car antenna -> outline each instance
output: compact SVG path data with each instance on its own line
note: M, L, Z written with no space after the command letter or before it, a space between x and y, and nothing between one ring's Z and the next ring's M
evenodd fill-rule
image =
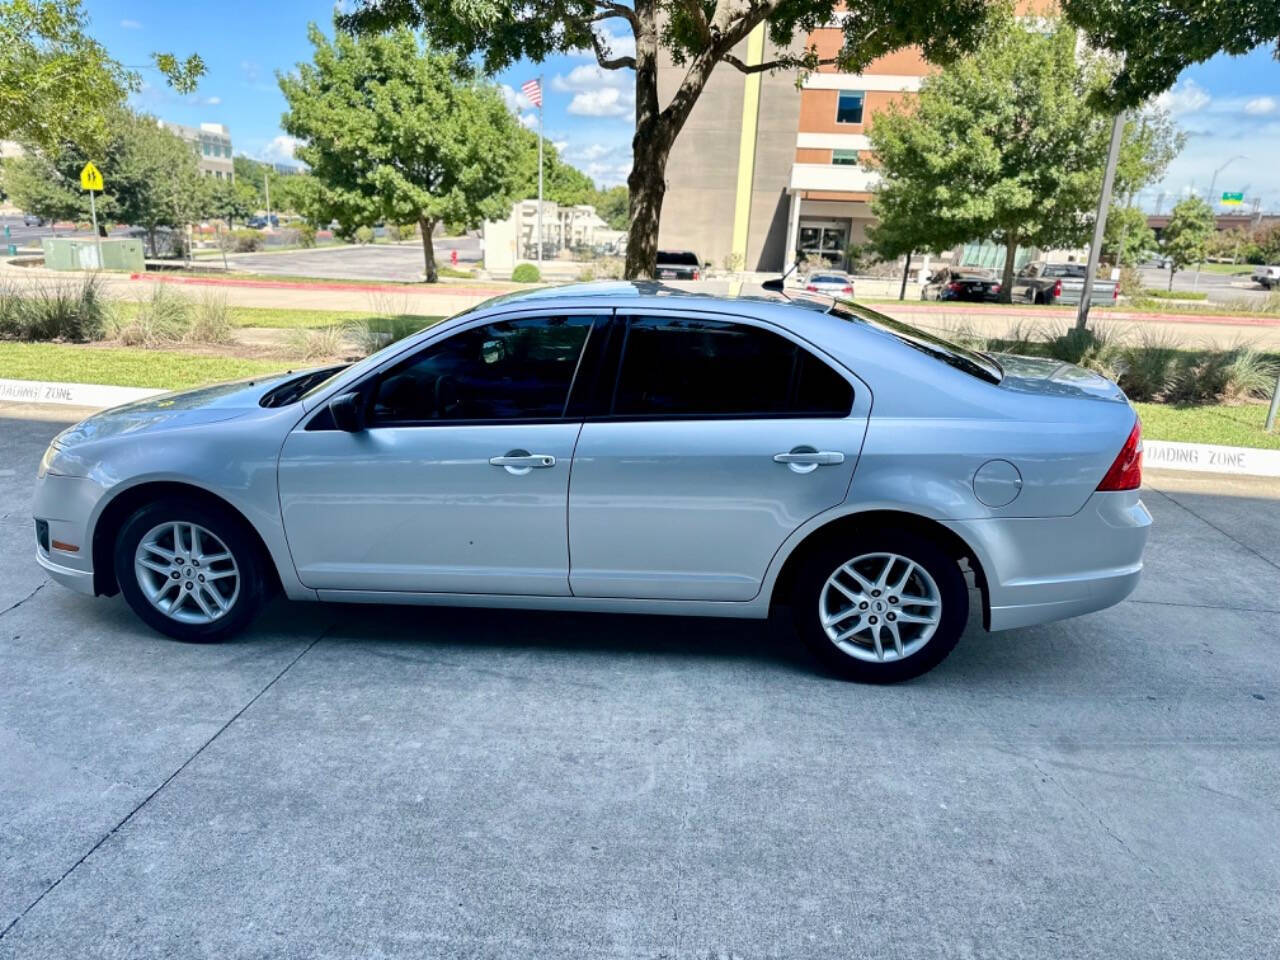
M761 286L767 291L781 293L785 296L784 287L784 282L788 276L796 270L800 265L802 260L798 253L793 264L782 276L764 281Z

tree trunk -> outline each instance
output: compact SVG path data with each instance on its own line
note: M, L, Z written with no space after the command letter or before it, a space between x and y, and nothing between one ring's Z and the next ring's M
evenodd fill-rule
M911 262L914 251L909 251L906 255L901 283L899 299L901 301L905 300L905 293L908 281Z
M148 238L150 249L150 254L154 259L158 256L157 252L155 227L150 225L147 229Z
M636 105L632 171L628 178L630 208L624 276L628 279L653 279L656 271L656 258L661 211L666 188L665 169L672 146L716 65L725 52L708 48L692 59L679 88L666 108L659 110L657 76L660 39L656 0L635 0L633 7L636 23L633 29L636 39L635 68ZM743 36L755 23L744 19L735 25L733 37Z
M1169 269L1168 289L1171 293L1173 287L1174 276L1176 268L1174 263L1171 259Z
M1002 303L1012 303L1012 296L1016 254L1018 243L1018 236L1011 232L1006 238L1006 257L1002 274L1001 286L998 301Z
M419 224L421 232L424 258L424 282L431 283L438 283L438 275L434 252L432 235L434 228L435 220L427 218L419 218Z

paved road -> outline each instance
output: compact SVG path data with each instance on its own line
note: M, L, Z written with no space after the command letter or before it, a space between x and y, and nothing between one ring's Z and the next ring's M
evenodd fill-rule
M1249 276L1233 276L1201 271L1197 283L1195 268L1175 272L1173 287L1175 291L1183 290L1188 291L1197 290L1207 293L1209 303L1229 305L1259 305L1267 298L1268 292L1252 282ZM1168 271L1152 268L1142 268L1144 286L1163 290L1168 288L1169 282Z
M1010 957L1272 957L1280 937L1280 512L1277 485L1161 476L1145 496L1156 517L1147 576L1132 601L1088 618L992 637L973 627L942 667L914 684L882 689L836 683L763 623L275 604L243 641L210 647L175 644L144 631L120 600L87 600L45 582L30 558L29 477L62 412L0 409L0 925L0 958L131 957Z
M360 247L319 248L308 251L274 253L240 254L228 257L229 264L236 270L255 273L361 280L415 282L422 279L423 255L420 240L412 243L377 244ZM451 251L457 249L461 266L473 266L482 259L477 237L440 238L434 243L438 266L449 266Z

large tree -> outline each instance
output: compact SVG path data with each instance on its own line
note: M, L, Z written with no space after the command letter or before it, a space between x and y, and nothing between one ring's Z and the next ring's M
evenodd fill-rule
M87 19L78 0L0 0L0 139L12 139L31 147L54 148L71 141L91 151L105 144L111 112L123 106L127 95L140 87L139 73L120 64L88 33ZM196 54L182 62L169 52L152 54L153 64L179 92L191 92L204 71L204 64Z
M1050 30L1002 14L978 50L924 81L918 97L909 105L895 105L877 115L869 134L882 179L873 206L882 223L876 236L912 235L925 226L931 248L945 248L966 240L989 238L1006 247L1001 297L1009 299L1017 248L1074 246L1086 242L1101 180L1111 118L1089 104L1089 94L1111 82L1110 60L1078 51L1075 31L1062 24ZM1156 112L1149 119L1128 122L1116 190L1122 197L1160 175L1181 144L1168 118Z
M278 77L289 108L283 119L284 130L306 142L296 150L322 188L323 205L345 232L378 221L420 224L426 282L438 280L432 240L433 229L442 219L474 228L484 219L505 217L518 193L520 151L510 147L520 140L519 128L496 89L477 80L468 64L454 54L434 52L407 28L359 38L343 32L331 42L313 23L308 34L315 49L313 63L299 64L296 72Z
M781 70L811 70L828 63L855 74L884 54L916 43L931 62L946 63L973 47L981 35L990 0L734 0L551 0L533 5L522 0L465 2L453 0L358 0L354 11L337 19L341 28L369 34L404 25L422 30L436 48L452 50L464 58L480 55L487 71L503 69L522 57L538 62L554 54L590 49L602 69L635 71L635 108L626 276L634 278L654 277L659 224L666 185L666 166L670 151L715 68L723 63L747 73ZM839 22L845 40L836 54L821 60L815 48L803 42L812 30ZM763 26L776 54L758 63L745 62L738 47L754 29ZM672 98L665 105L660 101L657 78L660 57L665 55L684 71ZM619 23L634 36L635 54L615 50L596 27L605 22Z
M1280 4L1272 0L1060 0L1062 12L1070 22L1081 28L1090 45L1123 55L1123 62L1113 84L1093 92L1094 101L1114 107L1133 107L1170 88L1184 69L1222 52L1238 56L1266 44L1275 44L1280 57Z

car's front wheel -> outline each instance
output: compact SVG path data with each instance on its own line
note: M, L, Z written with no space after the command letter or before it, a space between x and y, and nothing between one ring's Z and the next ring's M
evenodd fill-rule
M242 630L259 610L265 595L265 570L260 550L244 521L229 510L210 504L166 500L142 507L127 520L118 533L114 555L116 577L126 601L143 621L162 633L186 642L220 642Z
M954 558L936 544L914 532L870 531L847 540L835 540L813 551L802 564L795 583L793 613L799 635L822 663L842 678L863 682L890 683L917 677L940 663L956 645L968 619L968 594L964 576Z

